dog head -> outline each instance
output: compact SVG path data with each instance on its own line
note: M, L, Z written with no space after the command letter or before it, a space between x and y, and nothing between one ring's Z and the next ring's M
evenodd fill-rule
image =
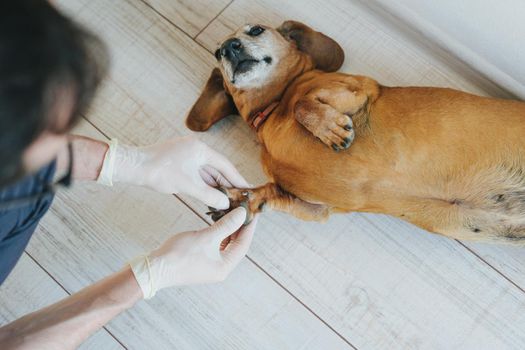
M246 120L253 111L279 98L292 80L301 74L313 69L317 69L329 72L338 70L344 61L344 53L341 47L332 39L316 31L301 23L293 21L286 21L276 29L256 24L248 24L243 26L220 44L214 54L220 67L214 69L201 95L187 116L186 125L193 131L205 131L222 118L232 114L239 114Z

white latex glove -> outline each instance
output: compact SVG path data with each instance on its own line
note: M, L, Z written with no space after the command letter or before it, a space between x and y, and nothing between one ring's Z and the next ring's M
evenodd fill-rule
M242 226L246 217L246 210L241 207L232 211L212 226L199 231L184 232L176 235L167 240L163 245L146 256L140 256L131 261L130 265L146 300L153 297L157 291L166 287L208 283L223 281L238 264L247 252L252 240L256 224L256 217L248 226Z
M196 198L215 209L228 209L229 201L225 194L217 190L214 186L245 188L250 187L232 164L223 156L192 136L170 139L163 143L145 147L138 147L119 145L116 139L112 141L106 154L103 166L97 182L110 186L115 182L119 182L144 186L163 193L184 193Z

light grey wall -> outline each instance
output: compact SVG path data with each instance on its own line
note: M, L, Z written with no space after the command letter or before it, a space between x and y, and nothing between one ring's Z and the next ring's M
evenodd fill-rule
M402 20L436 44L452 53L499 85L525 100L525 0L440 0L436 1L424 0L370 0L376 2L388 12Z

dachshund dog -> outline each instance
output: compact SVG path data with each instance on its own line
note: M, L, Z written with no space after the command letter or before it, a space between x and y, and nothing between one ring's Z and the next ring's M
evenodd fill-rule
M277 29L261 25L245 25L221 44L215 54L220 67L214 69L201 95L187 116L186 125L193 131L205 131L221 118L238 113L253 129L262 145L262 165L271 182L261 187L250 189L225 189L231 200L232 208L243 204L252 215L266 207L288 213L305 220L325 221L331 213L362 212L383 213L405 220L428 231L454 238L525 244L525 102L482 97L451 89L424 87L389 87L381 85L372 78L336 72L344 60L343 50L334 40L298 22L286 21ZM213 211L211 216L217 220L225 212Z

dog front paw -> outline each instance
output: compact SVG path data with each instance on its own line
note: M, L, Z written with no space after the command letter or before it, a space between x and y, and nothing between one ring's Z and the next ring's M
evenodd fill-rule
M324 144L330 147L337 152L343 150L348 149L354 141L355 135L352 118L350 116L343 114L337 113L331 118L326 118L323 124L322 122L317 136Z
M326 145L336 151L344 150L350 147L355 137L354 125L350 115L342 113L331 105L309 97L305 97L297 102L295 109L295 116L296 120ZM323 91L323 95L328 92Z

